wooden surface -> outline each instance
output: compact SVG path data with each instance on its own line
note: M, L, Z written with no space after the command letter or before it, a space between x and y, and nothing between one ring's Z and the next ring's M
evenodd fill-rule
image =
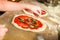
M38 35L36 34L42 35L43 36L45 40L58 40L58 33L52 30L46 29L45 31L37 33L27 31L25 31L18 29L11 24L12 19L15 14L20 14L24 12L20 11L18 12L8 12L4 13L1 17L0 15L0 24L6 24L6 26L8 29L8 31L4 38L4 40L37 40L36 36ZM35 2L35 4L34 5L38 4L39 5L39 3ZM33 4L34 2L30 3L32 2L29 3Z
M42 35L45 39L46 40L57 40L57 33L51 30L46 29L46 30L42 32L36 33L25 31L18 29L11 24L12 19L16 12L8 12L4 14L0 17L0 24L6 24L6 26L8 29L8 31L6 35L5 36L4 40L38 40L36 38L37 34ZM12 15L11 16L11 14L12 14Z

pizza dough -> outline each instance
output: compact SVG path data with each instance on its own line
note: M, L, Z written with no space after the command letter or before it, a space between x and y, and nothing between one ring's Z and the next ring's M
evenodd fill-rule
M46 10L42 9L40 9L40 12L37 10L38 13L35 13L31 10L27 9L23 9L23 12L26 14L39 17L44 17L48 15L48 12Z
M15 15L12 21L12 24L17 28L27 31L38 32L40 32L46 29L46 27L47 27L45 23L42 19L38 18L25 14L21 14L21 15ZM18 25L14 22L15 18L22 15L27 15L25 16L31 17L40 21L43 25L41 28L36 29L32 30L28 28L29 29L25 29Z

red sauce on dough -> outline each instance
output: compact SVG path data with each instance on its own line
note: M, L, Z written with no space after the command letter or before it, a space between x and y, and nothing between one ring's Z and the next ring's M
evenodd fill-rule
M41 14L42 15L46 14L46 11L44 10L40 10L42 11Z
M28 16L22 15L21 16L17 16L14 20L15 23L22 28L26 29L30 28L31 29L37 29L42 27L43 25L40 21Z

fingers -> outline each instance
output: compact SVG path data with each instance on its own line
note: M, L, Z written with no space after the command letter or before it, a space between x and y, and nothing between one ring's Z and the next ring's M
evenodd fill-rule
M41 7L32 5L27 5L27 7L22 10L25 10L27 14L34 14L33 17L34 15L38 17L42 17L45 16L46 13L45 10L44 11Z
M40 17L41 11L40 9L35 9L34 7L32 8L24 8L23 11L28 14L32 15L33 14L38 17L39 15Z
M35 12L29 9L23 9L23 11L27 14L34 16L35 14L35 16L39 16L38 13L39 12Z
M36 9L32 9L34 15L39 16L41 15L41 9L37 7Z
M34 15L36 15L38 17L40 15L40 11L39 10L35 10L37 11L34 11Z
M8 30L9 29L5 28L5 25L0 25L0 40L2 40L3 39L5 35Z
M7 31L7 28L1 28L0 31L0 40L4 40L3 39Z
M5 34L8 30L7 28L0 28L0 36L4 36Z
M4 28L5 27L5 23L4 25L0 25L0 28Z
M41 14L41 8L38 6L36 6L31 9L36 15L40 16Z
M6 25L0 25L0 33L2 36L4 32L5 33L9 30L4 26Z

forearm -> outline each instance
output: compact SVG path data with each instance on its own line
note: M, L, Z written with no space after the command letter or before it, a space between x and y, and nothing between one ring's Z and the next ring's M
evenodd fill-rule
M21 3L17 3L13 2L15 3L11 2L7 1L9 2L4 2L0 3L0 11L12 11L21 10L26 7L26 5Z

